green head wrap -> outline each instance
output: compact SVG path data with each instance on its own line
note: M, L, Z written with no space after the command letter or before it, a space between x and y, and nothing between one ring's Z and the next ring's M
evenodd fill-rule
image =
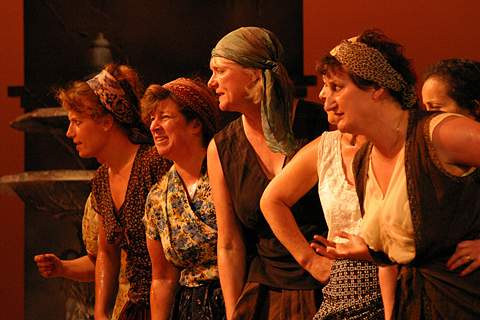
M263 131L267 144L272 151L290 154L296 150L298 146L292 131L292 116L293 86L286 69L282 63L283 55L283 48L277 37L269 30L258 27L242 27L229 33L220 40L212 51L212 57L221 57L235 62L245 67L262 69L263 95L261 101L261 118Z

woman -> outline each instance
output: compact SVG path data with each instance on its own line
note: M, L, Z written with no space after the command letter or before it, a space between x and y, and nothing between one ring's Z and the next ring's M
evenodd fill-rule
M139 99L141 88L137 73L126 65L109 65L91 80L74 82L71 87L59 91L58 97L62 105L68 112L69 126L66 137L72 138L81 157L94 157L102 164L92 180L92 202L94 210L98 213L98 251L95 269L95 319L108 319L111 309L111 302L114 297L119 270L121 250L126 251L126 274L130 284L129 299L120 315L120 319L149 319L149 293L151 277L151 266L146 246L145 229L142 220L146 198L151 186L169 169L169 162L158 156L156 150L148 145L151 141L151 136L141 121L139 110Z
M478 84L480 81L480 62L472 60L454 58L440 61L428 68L424 76L424 82L422 88L422 97L423 103L428 111L437 111L450 112L462 114L475 120L480 121L480 87Z
M307 241L300 234L296 239L293 226L286 224L291 214L291 206L318 182L318 191L328 229L328 241L343 241L338 237L333 237L336 232L343 231L358 235L361 221L361 215L353 179L352 163L355 152L366 142L364 137L336 131L322 133L323 134L300 150L291 162L270 182L261 199L262 212L275 233L286 247L295 248L292 255L304 260L309 259L314 260L316 254L311 251ZM323 303L313 319L385 319L378 279L377 265L370 261L347 259L336 259L333 264L329 282L323 289ZM336 125L339 116L333 112L328 112L329 124ZM321 245L312 245L321 255L330 256ZM320 98L323 102L326 88L325 87L320 94ZM313 261L306 265L313 266ZM315 237L321 241L322 237Z
M422 88L422 98L425 108L429 111L438 111L458 113L480 122L480 86L478 85L480 81L480 62L466 59L453 58L440 61L429 67L424 76L424 82ZM450 270L454 270L462 266L467 266L460 272L460 276L467 275L480 267L480 240L467 240L459 243L453 256L446 262ZM466 255L470 259L464 259Z
M61 260L55 254L51 253L36 255L34 259L40 274L45 278L64 278L80 282L93 282L95 279L95 264L98 248L98 220L97 213L93 210L91 202L91 195L88 196L84 210L84 215L82 221L82 235L87 254L76 259L70 260ZM112 315L112 320L117 320L123 307L128 299L129 284L125 274L125 269L126 259L125 252L121 252L121 262L118 283L118 289Z
M477 319L480 314L480 272L476 271L463 277L447 269L446 262L453 253L458 242L478 237L480 230L480 192L477 168L480 164L480 124L470 119L454 114L429 114L415 109L416 101L412 83L413 73L409 71L409 62L403 55L400 46L376 31L366 31L357 37L343 41L326 56L322 63L325 84L327 88L325 109L339 115L338 127L340 131L364 135L369 142L358 151L354 163L354 176L363 216L360 233L361 237L342 232L341 236L349 240L343 244L338 243L328 251L336 257L348 257L373 258L380 263L394 263L400 266L395 309L395 316L400 319Z
M203 83L185 78L179 78L162 86L150 85L142 99L142 114L152 133L157 151L162 156L173 161L173 165L166 175L153 187L148 196L145 212L148 251L152 262L152 273L151 300L152 319L175 319L179 320L196 319L200 320L217 319L225 319L225 312L218 274L216 254L217 232L215 213L206 169L206 150L208 143L218 128L219 112L217 99ZM178 290L175 300L175 292L178 286Z
M326 258L320 257L313 277L303 269L302 261L296 261L276 238L260 212L260 198L269 181L278 174L299 147L317 136L327 127L318 109L299 103L293 108L293 88L282 60L283 48L274 34L266 29L255 27L244 27L233 31L221 39L213 50L210 65L212 73L209 83L219 98L220 110L240 112L241 116L216 135L207 150L208 170L217 217L218 231L218 261L220 278L228 319L307 319L313 317L321 301L321 285L314 277L322 281L327 281L331 262ZM322 234L327 231L317 194L313 189L294 206L294 217L298 226L296 230L311 240L315 233Z

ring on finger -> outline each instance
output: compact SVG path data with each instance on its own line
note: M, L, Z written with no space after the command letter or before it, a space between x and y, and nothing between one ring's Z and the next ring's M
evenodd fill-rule
M471 261L474 259L469 255L465 255L464 258L466 261Z

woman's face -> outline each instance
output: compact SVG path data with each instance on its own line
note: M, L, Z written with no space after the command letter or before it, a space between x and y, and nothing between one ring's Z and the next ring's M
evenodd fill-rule
M369 103L371 99L371 89L363 90L356 86L347 73L341 70L330 72L323 76L324 85L319 95L320 100L322 101L330 123L336 125L339 130L343 132L347 132L356 134L358 129L362 124L362 119L368 118L369 107Z
M108 139L106 122L108 115L95 120L87 115L73 111L68 111L69 126L66 135L67 137L72 139L81 158L89 158L98 157L106 144Z
M431 111L439 111L464 114L471 117L471 116L468 110L461 107L448 95L449 88L447 82L442 79L438 77L429 77L424 83L422 87L422 100L426 110Z
M159 154L164 157L173 161L187 152L189 147L193 143L195 135L199 139L199 143L201 143L201 126L198 121L195 120L188 122L184 116L180 111L175 101L170 98L168 98L159 102L151 116L150 130L153 137L155 146Z
M230 60L219 57L212 57L210 61L210 67L212 74L208 82L209 87L214 90L219 100L219 108L223 111L233 111L242 112L241 107L243 104L251 102L245 89L252 86L255 80L253 72Z

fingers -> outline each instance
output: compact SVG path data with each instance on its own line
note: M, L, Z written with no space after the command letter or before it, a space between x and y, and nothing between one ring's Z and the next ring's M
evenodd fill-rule
M329 240L322 236L318 235L314 235L314 241L317 241L324 245L322 246L329 247L335 247L336 245L336 243Z
M334 256L327 251L327 247L324 246L317 243L312 242L310 245L314 250L316 253L327 258L331 259L335 259L335 256Z
M42 277L48 278L54 275L56 271L57 267L56 261L59 259L53 254L40 254L42 255L38 255L34 256L34 260L37 266L39 272Z
M471 258L474 260L471 260L470 264L463 270L462 271L459 275L461 276L465 276L476 270L480 267L480 258L475 259Z

